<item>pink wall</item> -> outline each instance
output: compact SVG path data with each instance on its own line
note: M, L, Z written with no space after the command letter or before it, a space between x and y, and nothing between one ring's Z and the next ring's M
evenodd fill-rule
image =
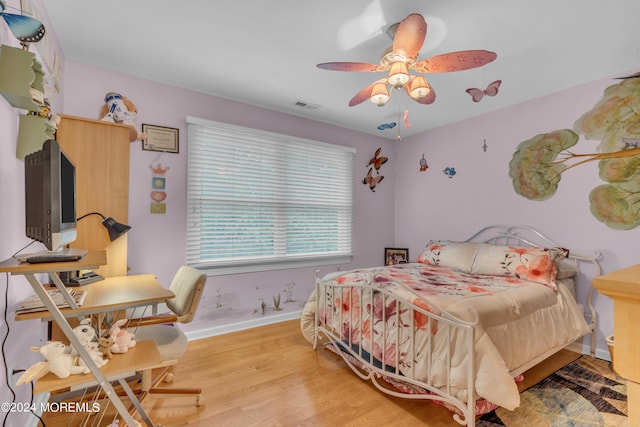
M162 159L170 168L167 177L168 209L165 215L149 214L150 166L158 153L142 150L139 140L131 144L129 258L132 274L154 272L167 286L176 269L185 261L186 115L354 147L357 151L355 166L355 257L351 265L322 267L321 274L334 270L381 264L384 246L409 247L413 259L429 239L463 239L487 224L519 224L533 226L550 235L559 243L576 251L596 249L602 252L604 273L637 264L639 229L624 231L610 229L590 215L588 192L601 183L595 162L564 173L557 194L544 202L533 202L515 194L508 173L508 164L518 144L534 135L572 126L575 120L599 100L603 89L616 81L604 79L405 139L400 144L313 121L73 62L66 62L63 93L52 96L53 112L97 118L105 93L116 90L135 102L139 110L139 122L180 128L180 154L163 154ZM223 330L229 325L247 325L265 322L282 314L295 315L312 289L314 267L269 272L210 277L198 316L188 329L195 336ZM0 258L7 258L29 241L24 235L24 206L23 163L15 158L18 112L0 98L0 198L4 209L0 209ZM9 314L8 321L2 320L2 329L11 328L6 347L8 368L25 368L37 358L25 349L36 344L41 329L38 322L14 322ZM378 146L391 159L384 167L385 179L374 193L360 183L367 170L365 166ZM598 345L601 356L606 356L604 337L613 330L612 303L605 297L595 296L599 315ZM270 304L272 295L282 293L288 282L295 282L294 304L284 306L284 312L255 313L260 297ZM22 277L2 277L0 283L8 291L9 313L18 302L31 292ZM584 300L593 271L586 270L579 283L579 298ZM580 141L574 151L589 152L596 150L597 141ZM4 25L0 27L0 43L15 45ZM431 168L423 174L417 171L423 152ZM459 172L450 180L441 171L451 165ZM0 395L3 401L12 401L4 387ZM18 392L20 400L29 394L24 386ZM487 141L488 151L482 152L483 139ZM9 0L9 6L19 6L18 0ZM501 90L510 90L506 81Z
M465 239L484 226L494 224L525 225L532 226L554 238L560 244L575 251L597 249L603 254L601 262L605 273L637 264L640 229L624 231L611 229L596 219L590 212L589 193L593 188L604 183L599 179L597 161L585 164L563 173L558 190L554 196L544 201L531 201L515 193L509 174L509 163L519 143L536 135L564 128L573 128L573 124L582 114L591 109L602 96L605 88L619 81L611 78L593 82L422 134L405 140L398 146L395 166L396 184L395 245L409 247L412 254L418 254L429 239ZM596 306L599 316L598 347L606 350L604 338L613 331L612 304L608 297L596 296ZM599 141L587 141L582 137L572 150L577 153L594 153ZM579 285L579 297L583 300L590 285L591 271L586 271ZM419 160L424 152L430 166L426 173L419 173ZM457 173L451 180L441 172L448 166L456 167ZM488 144L487 152L482 151L483 139ZM506 81L501 89L510 90ZM481 102L491 102L490 98Z
M383 260L383 247L393 245L394 201L392 176L387 176L374 193L359 182L366 174L366 164L377 148L381 147L391 159L385 166L391 175L394 161L392 150L395 145L390 141L305 119L203 94L69 61L66 65L64 78L66 82L64 114L97 118L106 92L118 91L135 102L139 112L138 122L178 128L180 132L180 154L162 154L161 161L170 167L167 175L167 214L150 214L150 165L160 153L142 150L140 141L132 142L131 149L129 223L133 228L129 233L129 263L132 274L151 272L156 273L162 282L168 284L177 268L185 262L186 174L187 135L185 118L192 116L315 140L354 147L357 151L355 162L355 257L352 266L375 265ZM261 297L271 306L274 294L282 293L287 282L295 282L295 304L285 305L282 312L269 311L268 315L281 314L299 310L312 288L315 267L268 272L210 277L196 320L187 328L194 331L242 321L261 321L262 313L254 313ZM321 268L324 274L339 267L334 265Z
M24 234L24 162L16 158L16 146L19 115L25 111L14 108L0 95L0 260L8 259L31 241ZM0 380L3 385L0 389L0 402L12 402L14 397L5 386L5 372L27 368L42 358L37 354L28 350L30 347L40 345L39 339L43 336L42 324L38 321L27 321L17 322L13 320L15 307L25 298L34 292L24 277L0 274L0 288L3 294L0 309L7 316L0 319L0 341L4 342L3 349L6 359L6 368L1 360ZM19 46L3 21L0 25L0 45ZM28 402L32 396L29 385L14 388L16 402ZM15 413L7 415L6 425L25 425L25 414ZM52 107L57 111L62 104L62 95L52 94L49 96ZM7 6L20 9L20 0L7 0ZM39 250L44 247L36 243L29 251Z

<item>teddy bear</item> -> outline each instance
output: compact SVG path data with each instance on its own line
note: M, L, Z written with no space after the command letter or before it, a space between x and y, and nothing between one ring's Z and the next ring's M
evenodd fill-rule
M105 95L104 104L101 109L100 114L100 120L129 125L133 126L137 132L137 139L143 140L147 136L138 130L137 117L137 109L134 103L126 97L116 92L110 92Z
M113 355L111 351L111 347L115 344L115 340L108 334L107 334L99 338L98 347L99 350L105 359L112 359Z
M121 328L127 321L127 319L120 319L114 323L111 327L109 331L109 335L114 339L114 343L111 347L111 353L126 353L128 349L133 347L136 345L136 341L134 339L134 334L126 330Z
M60 342L50 341L39 347L31 347L31 351L38 352L44 357L46 362L39 362L34 365L25 371L18 381L18 385L41 377L48 372L51 372L60 378L66 378L72 374L90 373L89 369L85 366L78 366L74 364L74 358L67 350L67 346Z

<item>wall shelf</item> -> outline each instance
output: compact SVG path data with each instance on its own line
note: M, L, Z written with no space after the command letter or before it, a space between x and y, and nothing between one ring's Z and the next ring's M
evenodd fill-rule
M2 44L0 47L0 92L13 107L37 112L40 110L40 106L33 98L32 90L38 91L40 96L44 96L44 73L41 65L35 58L35 53Z
M18 138L16 149L16 158L23 159L27 155L42 148L43 143L48 139L53 139L55 134L56 129L48 123L46 118L34 115L20 115L19 121Z

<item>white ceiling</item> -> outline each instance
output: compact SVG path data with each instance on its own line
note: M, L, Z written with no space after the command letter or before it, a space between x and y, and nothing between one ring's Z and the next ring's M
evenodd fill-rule
M377 125L393 121L402 124L402 113L408 106L410 129L401 128L402 135L407 136L601 78L625 74L640 67L640 0L422 0L237 0L233 1L189 0L180 2L164 0L45 0L45 6L66 58L181 87L243 102L384 137L396 138L398 129L379 131ZM413 12L424 15L428 26L426 40L419 59L448 52L472 49L486 49L497 53L497 60L484 67L451 73L425 75L437 94L436 102L428 106L414 103L402 92L394 91L391 102L381 108L369 102L349 108L348 101L363 88L384 75L380 73L348 73L317 69L316 63L335 61L378 62L382 51L392 43L384 30ZM504 81L497 96L474 103L465 91L469 87L483 88L496 79ZM297 101L319 106L315 109L295 106Z

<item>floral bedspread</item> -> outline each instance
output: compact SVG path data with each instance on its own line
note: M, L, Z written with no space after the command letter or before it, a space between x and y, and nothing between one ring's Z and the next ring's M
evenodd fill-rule
M466 362L468 355L464 334L449 331L446 322L430 320L418 311L412 311L395 300L408 301L426 311L441 315L449 315L470 322L476 318L470 308L478 315L479 321L475 328L475 363L476 367L475 392L477 396L507 409L515 409L519 404L519 392L510 371L522 366L552 348L566 344L584 335L588 330L580 309L562 285L555 291L541 284L513 277L478 275L441 267L422 264L405 264L393 266L355 270L336 275L328 275L319 283L339 287L337 292L320 286L323 303L318 305L320 321L349 341L350 345L361 347L386 365L398 368L402 374L431 384L440 388L450 384L453 394L466 401ZM316 296L314 291L305 307L301 321L304 336L313 341L316 303ZM451 370L447 372L442 360L445 354L451 354ZM392 293L392 297L381 298L380 288ZM451 334L451 345L446 344Z

